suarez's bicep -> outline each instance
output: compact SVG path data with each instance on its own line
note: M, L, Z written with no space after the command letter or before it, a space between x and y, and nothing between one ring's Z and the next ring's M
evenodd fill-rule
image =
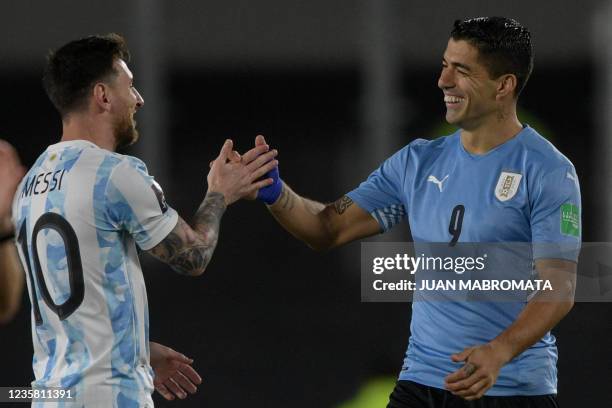
M345 195L332 204L327 205L323 212L328 224L333 232L334 239L333 246L339 246L357 240L381 233L382 229L378 221L370 214L353 201L349 196Z
M531 203L531 224L534 259L564 259L575 262L577 261L581 243L581 199L579 183L575 171L571 165L558 167L540 179Z
M354 225L343 227L349 237L357 236L362 237L386 232L406 218L406 208L404 204L407 195L405 189L411 143L389 158L363 182L356 188L348 193L343 198L344 202L355 202L345 210L353 221Z

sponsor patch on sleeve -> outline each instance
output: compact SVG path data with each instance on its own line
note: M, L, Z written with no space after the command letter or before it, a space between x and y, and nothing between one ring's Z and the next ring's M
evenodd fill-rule
M561 218L560 225L561 233L565 235L579 237L580 235L580 217L579 210L577 206L569 203L566 203L561 206Z
M168 208L165 198L164 194L159 184L155 181L151 184L151 187L155 194L160 207L161 212L164 214L167 212Z

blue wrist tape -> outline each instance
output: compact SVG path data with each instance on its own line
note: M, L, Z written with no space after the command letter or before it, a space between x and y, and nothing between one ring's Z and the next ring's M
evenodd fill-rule
M257 199L263 201L268 205L272 205L277 200L281 193L282 189L282 181L280 177L278 166L273 169L264 175L264 178L272 178L274 182L270 185L259 189L257 195Z

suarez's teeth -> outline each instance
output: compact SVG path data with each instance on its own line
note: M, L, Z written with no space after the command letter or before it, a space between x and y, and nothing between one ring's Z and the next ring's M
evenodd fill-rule
M451 104L463 102L464 98L456 96L449 95L445 95L444 98L444 102L447 103L451 103Z

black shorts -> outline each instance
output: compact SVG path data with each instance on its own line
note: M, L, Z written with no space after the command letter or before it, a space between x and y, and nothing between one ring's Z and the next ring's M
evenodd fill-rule
M410 381L399 380L390 396L390 401L386 408L559 408L556 395L519 396L497 397L492 397L486 396L474 401L467 401L450 393L449 391L423 385Z

